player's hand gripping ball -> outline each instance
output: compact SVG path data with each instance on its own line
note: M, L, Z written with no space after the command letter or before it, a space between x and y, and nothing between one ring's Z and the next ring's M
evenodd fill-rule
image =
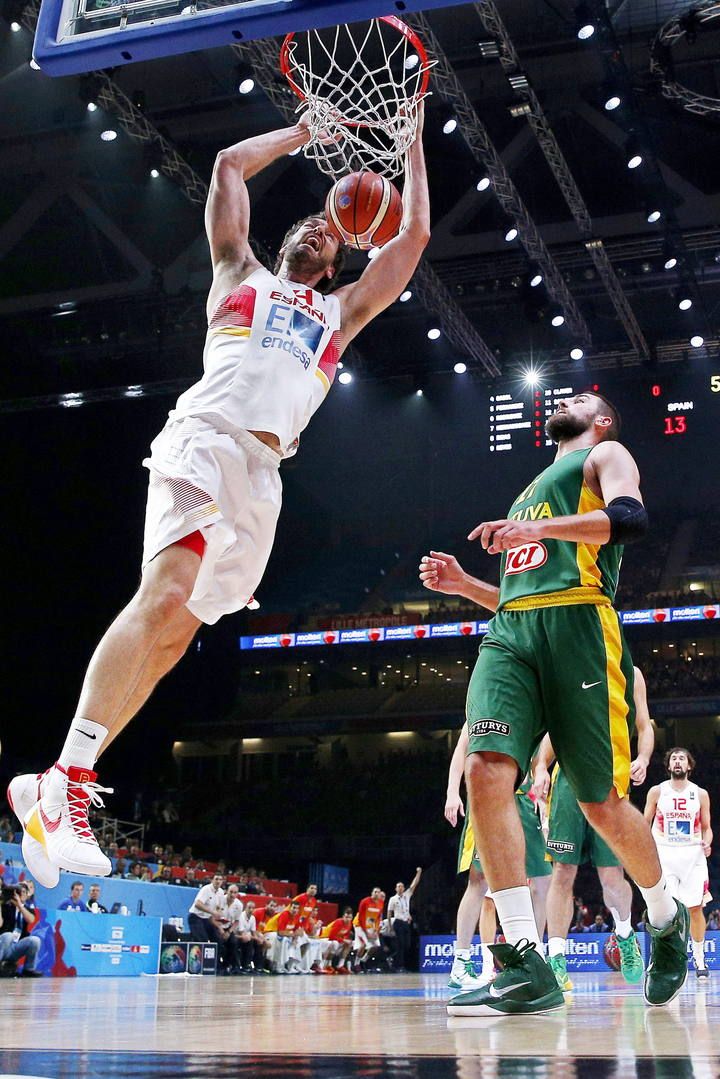
M353 173L338 180L327 195L325 207L327 221L330 227L348 246L361 250L381 247L398 234L402 220L403 208L401 195L392 183L384 177L366 170Z

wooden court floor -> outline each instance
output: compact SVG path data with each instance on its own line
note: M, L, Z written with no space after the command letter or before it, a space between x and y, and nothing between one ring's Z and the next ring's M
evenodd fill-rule
M79 1079L130 1076L140 1079L295 1076L340 1079L369 1076L392 1076L398 1079L494 1079L510 1075L532 1079L659 1077L714 1079L720 1074L720 972L709 985L696 983L692 974L680 997L665 1009L647 1009L637 988L626 986L618 974L576 976L576 987L563 1012L529 1018L501 1017L486 1019L448 1018L443 1004L449 995L443 975L381 975L358 977L172 978L7 980L0 982L0 1078Z

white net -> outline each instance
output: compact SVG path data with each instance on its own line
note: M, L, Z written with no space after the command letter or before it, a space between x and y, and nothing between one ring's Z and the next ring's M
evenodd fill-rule
M319 168L333 179L367 167L392 179L402 173L404 155L414 140L417 127L417 107L426 93L430 63L419 39L397 18L391 16L364 23L338 26L327 30L313 30L287 36L281 55L282 69L301 101L297 111L308 111L311 140L304 148L305 155L314 159Z

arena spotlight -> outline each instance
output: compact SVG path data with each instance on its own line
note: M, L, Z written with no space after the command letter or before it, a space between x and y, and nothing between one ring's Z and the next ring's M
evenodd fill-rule
M422 397L424 396L424 392L422 388L418 387L415 391L415 396L418 397Z
M155 179L159 178L160 174L159 170L154 167L150 169L150 176L154 179Z
M584 41L592 37L596 29L595 21L588 3L579 3L575 9L576 31L578 39Z
M554 305L551 309L551 323L553 327L558 328L562 326L566 320L563 312L559 305Z
M570 356L572 360L577 361L582 360L584 356L584 350L578 346L571 349Z
M456 117L453 115L447 118L443 124L442 130L445 135L451 134L456 130L458 122Z
M466 373L467 369L467 365L461 361L457 361L454 365L453 371L457 374L462 374Z
M671 254L667 254L664 263L664 270L669 271L676 267L678 262L677 257Z
M118 135L117 131L113 129L106 129L101 132L100 137L102 141L107 142L111 142L117 139Z
M476 187L479 192L483 192L489 188L491 182L489 176L484 176L477 183Z
M21 24L16 21L12 21L10 24L10 28L13 33L17 33L22 29Z
M683 311L689 310L692 306L692 300L688 294L686 288L680 288L677 293L677 304L679 309Z
M339 382L344 385L348 385L353 381L353 377L350 371L346 370L343 370L338 377Z
M434 341L438 340L441 335L441 331L439 327L433 325L428 328L427 332L427 336L429 340Z
M696 334L691 337L690 343L693 348L699 348L703 346L704 340L702 336Z
M419 61L419 55L416 53L410 53L405 59L404 64L405 70L412 70L418 65Z
M399 298L399 302L404 303L408 302L412 298L413 292L409 289L405 289L401 294Z
M237 83L238 92L243 95L251 93L255 86L254 73L250 63L242 62L236 65L235 72Z
M89 101L87 104L87 111L94 114L98 109L98 105L93 101Z
M531 387L537 386L540 380L538 372L533 368L529 368L523 375L524 382Z
M538 269L530 273L529 284L531 288L537 288L543 281L543 275Z
M616 92L612 91L605 94L604 109L607 111L615 111L622 103L622 99Z
M504 234L504 240L509 243L514 241L519 236L519 231L517 227L513 225L514 226L509 227Z
M643 157L636 138L631 135L626 142L625 151L627 168L633 170L639 167L643 161Z

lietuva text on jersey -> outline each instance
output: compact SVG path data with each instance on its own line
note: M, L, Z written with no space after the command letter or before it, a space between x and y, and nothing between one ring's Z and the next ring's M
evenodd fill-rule
M517 546L503 553L501 564L500 607L527 599L529 605L537 597L539 605L568 602L598 602L598 596L606 603L614 598L623 548L616 545L598 545L549 539L537 539ZM584 482L584 465L591 448L570 452L555 461L529 484L516 498L507 515L509 519L521 522L543 521L556 517L583 514L604 508L605 504Z
M271 432L278 437L285 457L295 453L299 436L328 392L335 377L340 351L341 310L338 298L326 296L302 284L295 284L260 267L218 304L210 320L203 357L204 373L200 380L179 397L173 416L219 417L232 428Z
M702 843L700 791L696 784L688 782L683 790L674 789L670 781L664 781L660 786L655 816L653 823L653 832L658 843L665 845L696 845Z

